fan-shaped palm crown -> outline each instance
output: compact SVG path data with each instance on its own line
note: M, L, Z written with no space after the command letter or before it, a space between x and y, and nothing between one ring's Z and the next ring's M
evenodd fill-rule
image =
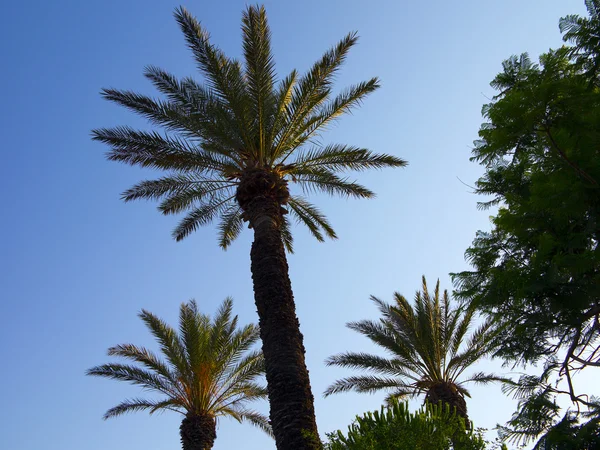
M151 399L136 398L124 401L106 412L104 418L110 418L129 412L146 410L152 413L163 410L177 411L186 416L182 422L181 433L184 449L198 449L211 448L215 437L215 419L221 416L229 416L241 422L248 421L271 433L267 418L247 407L248 402L267 397L266 389L256 381L264 374L264 360L261 351L251 349L260 336L256 325L247 325L238 329L238 317L232 317L232 299L225 299L212 322L209 316L200 313L194 300L180 307L179 332L145 309L139 315L156 339L164 360L148 349L130 344L118 345L109 349L108 354L129 359L136 364L123 364L109 363L89 369L86 374L130 382L163 396L161 398ZM192 442L200 442L200 446L194 446Z
M380 86L377 77L352 86L332 98L332 80L358 37L352 32L330 50L302 77L295 71L277 82L270 42L271 38L264 7L250 7L244 12L242 29L244 64L228 57L209 41L209 35L185 9L179 7L175 15L206 83L200 84L191 78L180 79L157 67L146 67L145 75L166 98L155 99L129 91L103 89L105 98L146 117L155 125L165 128L165 133L138 131L128 127L105 128L92 131L94 139L110 145L109 159L169 171L165 177L137 184L123 194L124 200L161 199L159 209L164 215L189 211L172 234L179 241L201 226L220 217L219 242L224 249L239 235L244 220L250 220L250 204L255 196L268 194L279 205L288 205L286 212L305 225L318 240L337 236L322 213L300 195L290 195L287 185L290 181L299 185L303 192L318 191L346 196L371 197L374 193L359 184L339 175L339 172L406 165L405 161L393 156L373 153L363 148L341 144L317 145L316 137L340 115L348 112ZM282 216L282 237L291 252L292 241L287 218Z
M325 362L330 365L366 370L373 374L349 377L337 381L326 390L325 395L353 390L359 392L391 391L388 398L410 396L426 393L426 400L432 403L443 402L457 408L457 412L467 419L467 413L464 395L470 396L464 385L469 382L485 383L501 380L496 375L480 373L461 379L465 370L491 352L494 335L490 321L486 321L472 333L464 345L469 329L474 319L474 310L452 306L447 291L440 295L439 279L432 297L429 292L424 276L421 290L415 294L414 308L400 293L394 293L395 305L390 305L375 297L371 297L378 307L383 317L378 322L367 320L349 323L348 327L366 336L391 354L391 359L370 354L349 352L331 357Z

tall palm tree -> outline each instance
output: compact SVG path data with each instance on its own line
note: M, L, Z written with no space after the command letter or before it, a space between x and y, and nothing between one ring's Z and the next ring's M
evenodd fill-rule
M200 313L194 300L180 306L179 332L145 309L139 315L159 343L164 360L148 349L130 344L118 345L109 349L107 354L128 359L137 364L119 364L111 363L93 367L86 372L90 375L130 382L163 396L151 399L137 398L126 400L105 412L105 419L131 412L147 410L151 414L158 411L169 410L179 412L185 416L179 428L183 450L207 450L212 448L216 435L216 419L223 416L232 417L240 422L247 421L272 434L266 417L247 407L248 402L267 398L267 390L256 381L264 374L264 358L260 351L250 349L259 339L258 327L252 324L238 328L238 316L232 317L232 299L225 299L212 322L209 316Z
M251 6L244 12L242 21L243 63L228 57L210 42L207 32L184 8L177 9L175 15L204 80L203 85L190 78L180 79L156 67L146 67L145 75L166 98L155 99L129 91L104 89L103 97L147 117L152 124L164 128L165 133L138 131L126 126L93 130L93 138L109 145L108 160L168 171L165 177L137 184L123 193L123 200L149 199L162 200L158 208L164 215L189 211L173 232L175 240L181 240L201 226L219 218L219 244L225 249L240 234L245 220L254 233L251 255L251 268L266 366L272 424L278 448L299 450L318 448L319 444L308 372L305 364L303 340L296 315L285 250L293 250L289 216L306 226L318 241L337 236L321 211L300 195L290 193L288 183L297 184L304 193L318 192L349 197L368 198L374 195L370 190L340 174L345 171L404 166L407 162L394 156L373 153L366 149L342 144L321 145L318 138L323 130L340 116L348 112L380 86L377 77L353 86L332 97L332 81L358 37L352 32L330 50L302 77L295 70L278 82L270 43L271 37L264 8Z
M422 277L422 291L416 291L414 307L399 293L394 294L395 304L390 305L373 296L372 300L378 307L383 317L378 321L365 320L346 324L349 328L366 336L373 342L382 347L390 354L390 358L364 353L347 352L327 358L326 364L369 371L370 374L348 377L337 381L326 390L325 396L346 391L366 392L389 391L387 399L418 395L424 393L426 401L435 404L441 401L453 408L469 423L466 404L464 396L471 396L464 386L468 382L486 383L505 380L493 374L477 373L466 378L461 377L465 370L492 352L495 344L495 334L490 320L486 321L467 337L468 332L475 318L473 309L452 306L447 291L440 295L439 279L432 297L429 292L425 277Z

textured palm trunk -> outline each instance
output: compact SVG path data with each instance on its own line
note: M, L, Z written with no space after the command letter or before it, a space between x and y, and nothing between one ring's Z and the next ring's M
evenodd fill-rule
M251 267L254 286L255 300L259 316L259 323L265 360L270 406L270 417L278 450L312 450L320 447L315 418L313 399L308 372L305 362L303 337L300 331L288 271L288 266L280 232L275 222L267 216L263 216L262 222L254 226L255 236L251 252Z
M441 401L445 405L449 405L452 412L456 407L456 414L465 419L465 425L467 429L470 429L470 423L467 412L466 402L464 398L452 384L448 383L439 383L430 388L426 395L426 401L432 404L437 404Z
M213 417L206 415L196 415L188 414L183 420L180 426L180 435L183 450L209 450L213 447L216 436L216 423Z
M311 390L309 377L305 362L305 351L297 317L288 271L287 260L280 231L284 212L281 205L286 203L289 196L287 185L277 174L260 169L248 169L240 182L236 197L254 233L254 240L251 251L251 269L266 371L270 409L270 419L278 450L316 450L322 447L318 435L314 410L314 400Z

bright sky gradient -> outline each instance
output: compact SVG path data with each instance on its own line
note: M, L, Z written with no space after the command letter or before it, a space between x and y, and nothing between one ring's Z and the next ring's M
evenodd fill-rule
M207 226L180 244L169 237L178 218L160 216L152 203L123 204L119 192L153 173L105 161L105 147L90 140L91 128L118 125L147 126L141 118L100 98L101 87L116 87L153 95L157 94L141 74L145 65L156 65L182 76L197 74L172 13L179 1L47 1L5 2L0 20L3 162L0 167L2 200L0 279L0 356L4 406L0 410L0 448L8 450L179 449L179 415L173 413L150 417L142 413L102 422L103 412L123 399L143 394L136 388L123 383L83 376L88 367L110 361L105 352L110 345L128 342L153 347L153 340L135 314L143 307L176 324L179 303L196 297L203 311L211 313L228 294L234 297L235 309L244 323L256 320L249 266L250 230L225 253L217 247L215 228ZM583 0L421 1L306 0L297 2L266 0L279 76L284 76L294 67L302 72L349 31L358 29L361 39L338 78L338 88L379 75L384 86L325 136L325 141L353 144L406 158L411 165L404 169L359 174L357 178L379 194L375 201L315 198L335 227L340 239L319 245L304 229L296 227L296 253L290 257L290 272L307 353L320 433L346 428L356 414L379 407L384 396L347 394L323 399L321 394L332 381L351 372L324 367L325 357L346 350L379 352L365 338L345 328L346 321L377 317L370 293L389 301L396 290L411 298L423 274L451 289L448 273L466 268L463 255L478 229L489 229L488 212L478 211L469 187L482 171L467 159L481 122L480 108L495 92L488 86L506 57L526 51L533 57L561 43L557 19L569 13L585 14ZM240 20L245 1L184 1L227 55L240 56ZM473 388L468 412L478 426L492 427L509 419L515 404L501 394L499 387ZM273 441L251 426L223 419L218 426L215 450L236 449L256 450L275 449ZM496 363L479 365L474 370L498 370Z

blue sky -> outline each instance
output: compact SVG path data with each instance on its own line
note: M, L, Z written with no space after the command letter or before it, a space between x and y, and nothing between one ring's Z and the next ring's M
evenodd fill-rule
M86 368L108 361L104 351L111 345L128 342L152 346L152 340L135 314L143 307L175 324L179 303L195 297L203 311L212 313L225 297L231 294L242 322L256 321L249 267L249 230L226 253L218 249L214 227L206 227L179 244L169 236L178 218L160 216L152 203L122 204L119 192L153 173L105 161L103 146L90 140L91 128L124 124L147 127L143 120L99 98L101 87L114 87L156 94L141 73L149 63L183 76L195 74L194 65L171 13L179 1L33 1L4 4L0 22L3 162L0 166L0 183L3 194L0 272L0 334L4 406L0 411L0 449L179 449L179 415L131 415L105 422L100 419L104 411L124 398L140 395L134 386L83 376ZM467 267L462 256L478 229L489 229L488 212L476 211L476 198L462 182L472 185L482 170L467 159L481 121L480 108L494 93L489 84L505 58L527 50L532 57L561 44L557 18L570 13L585 14L583 0L419 1L310 0L298 2L266 0L280 77L294 68L303 71L350 30L358 30L361 39L338 78L339 87L379 75L383 87L324 137L329 141L353 144L402 157L411 163L406 169L360 174L357 178L379 194L374 201L315 198L335 227L340 239L319 245L304 229L296 228L296 253L290 257L290 272L305 343L321 433L346 427L357 413L380 407L384 395L341 395L323 399L321 394L332 381L350 372L324 367L324 358L344 350L378 351L362 337L344 327L347 321L377 317L368 295L390 300L395 290L411 298L424 273L432 285L437 277L450 290L449 273ZM218 2L182 2L212 34L213 41L232 57L240 54L240 18L245 2L230 0ZM497 387L473 388L468 407L476 425L490 427L509 418L515 406ZM219 424L215 450L242 448L253 450L275 448L273 442L250 426L223 419ZM498 369L499 363L485 363L476 370Z

